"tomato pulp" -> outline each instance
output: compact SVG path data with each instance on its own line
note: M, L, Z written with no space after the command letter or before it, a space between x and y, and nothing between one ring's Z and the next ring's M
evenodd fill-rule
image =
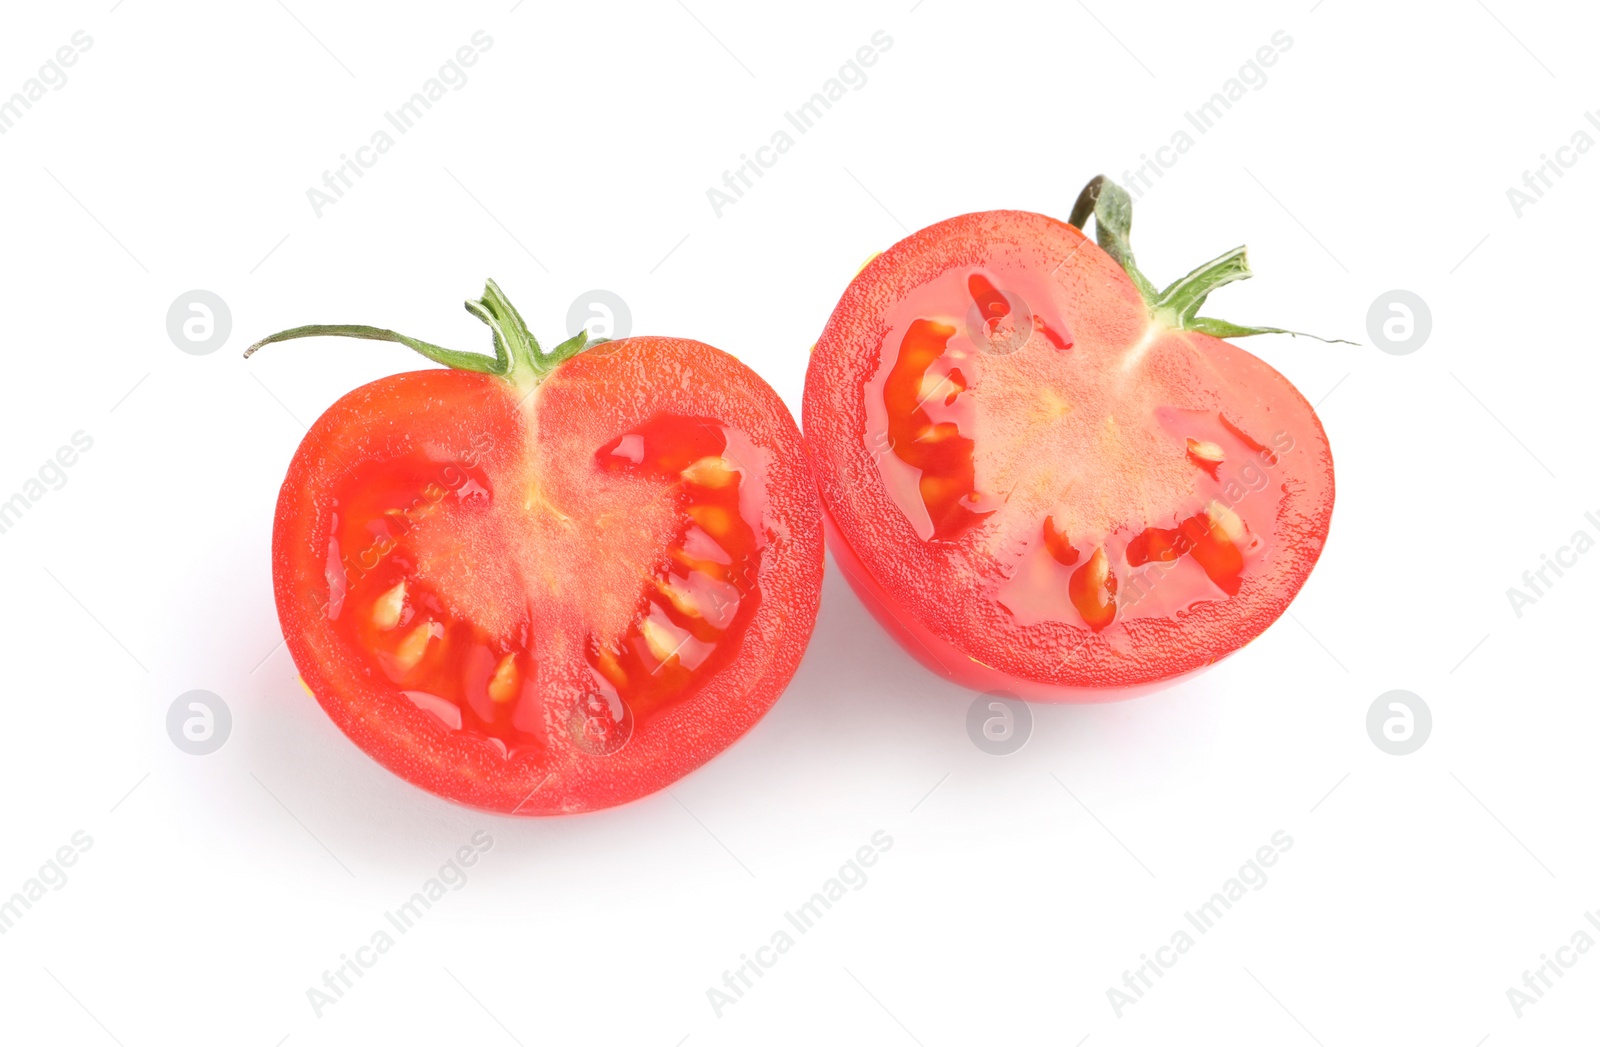
M959 684L1046 699L1095 700L1129 696L1212 663L1254 638L1284 611L1320 556L1331 518L1335 480L1327 438L1312 407L1280 373L1220 337L1269 332L1196 315L1210 290L1249 275L1241 247L1158 292L1137 270L1126 239L1130 202L1116 186L1096 179L1071 222L1009 210L967 215L926 228L874 258L850 284L813 350L805 387L802 422L815 462L834 556L873 613L918 659ZM1103 248L1078 228L1092 212Z
M544 354L492 283L476 310L496 329L496 359L460 354L369 328L301 328L268 340L327 333L398 340L453 368L397 374L348 393L315 422L295 455L280 493L273 538L274 584L284 635L305 683L338 726L366 752L406 780L457 802L504 813L553 814L609 807L663 788L733 743L772 705L794 672L811 633L820 594L822 534L811 473L795 425L775 392L734 358L699 342L643 336L586 347L584 334Z

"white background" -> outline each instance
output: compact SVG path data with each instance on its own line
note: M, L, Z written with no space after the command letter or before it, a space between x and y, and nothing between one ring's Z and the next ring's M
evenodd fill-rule
M1595 647L1600 554L1587 555L1519 618L1505 592L1596 515L1594 253L1600 155L1587 154L1519 218L1506 194L1599 108L1592 16L1571 3L1303 1L1297 4L863 3L414 4L100 2L11 6L0 37L0 97L16 90L80 28L94 45L0 140L5 371L0 417L0 498L10 497L79 429L94 445L0 542L7 686L0 897L18 889L79 829L94 845L0 940L0 1040L81 1044L971 1044L1555 1044L1595 1035L1600 949L1518 1017L1506 994L1597 911ZM371 322L465 349L487 349L486 333L458 304L494 275L549 344L579 294L603 287L631 305L634 332L696 337L739 355L798 409L809 346L857 265L911 230L965 211L1017 207L1064 216L1087 178L1136 166L1281 28L1292 48L1136 205L1135 248L1158 284L1243 241L1259 277L1220 293L1208 312L1353 339L1358 347L1263 337L1247 343L1321 406L1339 476L1327 553L1286 617L1225 664L1157 695L1103 707L1036 707L1033 737L1012 757L985 756L964 729L972 696L919 668L873 624L830 563L815 639L788 693L747 739L674 788L618 810L555 821L481 817L403 785L354 748L298 686L274 616L268 550L276 488L305 426L348 388L420 363L401 347L329 340L276 346L246 364L239 351L259 335L303 322ZM305 193L480 28L494 45L447 98L319 219ZM319 1018L306 994L479 828L495 842L469 877ZM719 1018L706 994L880 828L895 840L869 877ZM1106 993L1280 829L1295 841L1269 877L1119 1018ZM739 203L717 218L705 195L880 28L893 48ZM1433 709L1433 736L1412 756L1387 756L1367 738L1367 707L1392 688L1414 690ZM168 305L195 287L227 300L234 333L220 352L186 356L166 335ZM213 756L180 753L164 729L174 697L200 687L230 705L233 734ZM1368 306L1397 287L1430 304L1432 336L1411 356L1382 354L1366 335Z

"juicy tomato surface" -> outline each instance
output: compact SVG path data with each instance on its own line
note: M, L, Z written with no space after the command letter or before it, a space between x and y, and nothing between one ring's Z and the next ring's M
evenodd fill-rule
M317 420L295 454L279 497L273 537L274 583L285 639L307 686L342 731L383 766L424 789L470 806L518 815L568 813L613 806L658 790L704 763L746 732L772 705L796 669L816 618L822 567L822 527L809 466L794 422L772 389L732 357L698 342L642 336L609 343L573 355L530 389L495 375L461 370L423 370L381 379L345 395Z
M1118 261L1071 224L1026 212L996 211L963 216L923 229L870 261L848 288L812 352L804 393L803 426L818 476L834 558L880 622L925 664L962 685L1046 699L1097 700L1128 696L1216 661L1254 638L1284 611L1322 552L1334 500L1333 466L1326 436L1311 406L1283 376L1249 352L1158 315Z

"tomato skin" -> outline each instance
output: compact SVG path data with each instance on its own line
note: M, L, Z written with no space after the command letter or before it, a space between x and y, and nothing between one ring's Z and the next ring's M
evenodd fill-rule
M1255 637L1283 613L1317 561L1328 533L1334 498L1333 462L1325 433L1312 408L1290 383L1260 359L1224 341L1193 331L1155 329L1141 295L1121 266L1076 228L1039 214L999 211L960 216L921 230L874 258L848 286L812 352L803 401L803 428L813 453L833 557L876 618L918 660L959 685L979 690L1006 690L1036 700L1091 702L1131 697L1165 685L1217 662ZM1223 579L1224 599L1196 603L1181 613L1092 626L1083 621L1022 621L979 585L991 551L942 529L933 504L921 532L889 491L877 461L893 443L879 440L870 399L892 393L880 375L898 373L885 362L900 331L909 331L898 352L923 351L915 325L906 328L903 305L943 278L998 267L1057 285L1029 291L1071 335L1067 355L1125 354L1160 369L1159 380L1184 391L1183 407L1209 406L1230 440L1281 432L1285 446L1260 452L1271 457L1270 482L1283 492L1275 520L1259 521L1275 541L1270 566L1242 579ZM962 362L962 393L987 363ZM973 294L979 308L988 300L988 280L965 281L984 292ZM987 524L975 510L970 532L979 534ZM959 310L914 313L950 317L959 325ZM1207 572L1220 575L1225 563L1213 556ZM1111 460L1102 471L1114 479L1119 464ZM1252 453L1236 440L1231 452ZM1240 433L1226 427L1246 418Z
M280 492L273 531L274 588L282 631L303 682L340 729L376 761L411 783L457 803L494 812L536 815L590 811L625 803L662 788L708 761L751 728L776 700L798 666L814 626L822 573L822 527L810 465L794 422L776 394L755 373L724 353L698 342L642 336L596 346L559 366L531 396L500 378L458 370L418 370L381 379L344 395L317 420L297 449ZM334 592L330 545L339 510L331 493L352 470L426 451L474 449L475 463L489 470L515 470L521 456L588 464L602 444L662 411L714 418L743 432L764 457L762 519L769 542L753 580L761 596L733 657L691 693L645 718L620 749L604 756L565 742L557 729L545 754L510 753L449 728L417 705L333 628L328 609ZM600 563L608 547L581 525L573 533L582 553ZM575 482L592 482L573 464Z
M898 608L896 598L876 580L853 551L829 512L823 512L829 552L850 586L881 627L924 667L958 686L980 692L1005 692L1027 700L1090 703L1117 701L1144 695L1203 670L1204 666L1159 681L1119 686L1076 686L1045 683L985 665Z

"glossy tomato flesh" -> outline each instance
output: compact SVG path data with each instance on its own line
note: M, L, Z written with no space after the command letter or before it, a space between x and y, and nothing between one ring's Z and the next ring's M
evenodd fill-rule
M562 364L535 389L465 370L420 371L385 378L346 395L317 421L295 455L280 496L274 535L274 582L285 636L304 680L339 727L380 763L421 787L471 806L517 814L565 813L612 806L657 790L710 759L753 725L792 677L815 622L823 542L811 475L794 423L772 389L731 357L698 342L636 337L595 347Z
M878 619L921 661L960 684L1047 699L1090 700L1124 697L1210 664L1254 638L1283 612L1319 557L1331 518L1335 482L1327 439L1313 409L1289 382L1259 358L1215 337L1171 327L1153 317L1123 268L1073 226L1029 212L989 212L959 217L918 232L877 257L852 281L813 351L804 394L804 429L813 450L834 556Z

